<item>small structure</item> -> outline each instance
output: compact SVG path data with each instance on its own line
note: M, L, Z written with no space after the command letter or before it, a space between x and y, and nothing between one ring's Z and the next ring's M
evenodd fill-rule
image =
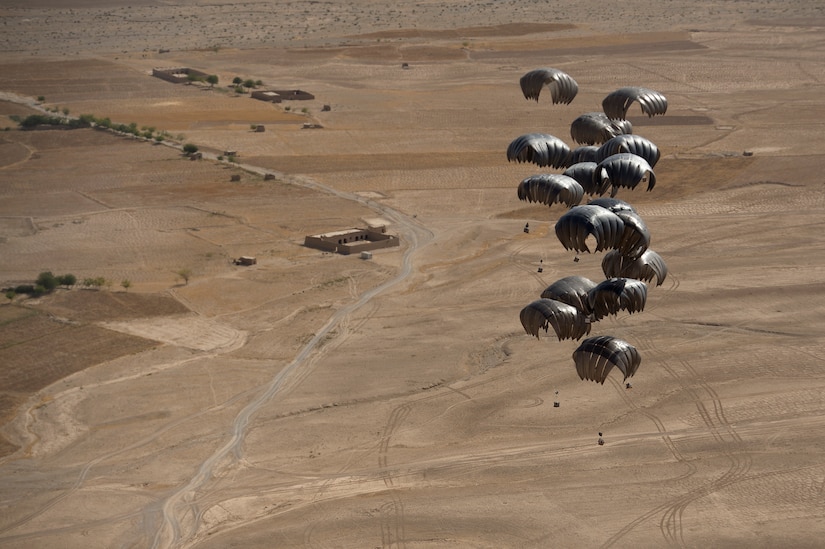
M328 104L324 104L321 110L323 111L321 112L327 112L331 111L331 106Z
M178 84L189 82L191 77L200 78L205 78L209 75L207 73L186 67L181 67L177 68L153 68L152 72L152 76L156 77L169 82Z
M366 260L372 259L373 256L371 251L362 251L360 254L360 258Z
M257 261L255 257L247 256L242 256L232 261L235 265L246 266L256 265Z
M260 133L265 132L265 126L261 124L257 124L259 125L256 125L255 132Z
M362 219L363 221L370 230L379 232L386 233L389 222L382 218L377 217L375 218L366 218Z
M264 180L267 181L273 180L275 179L275 175L271 173L266 173L264 176Z
M324 127L322 125L317 123L306 122L302 124L302 129L320 129Z
M251 97L255 99L276 103L280 103L285 100L311 100L315 99L315 95L302 90L295 89L291 90L256 90L251 93Z
M201 160L202 158L202 153L200 152L197 152L193 153L189 156L190 160Z
M281 96L276 92L272 90L259 90L251 92L251 97L258 100L276 103L282 102Z
M402 69L409 69L409 64L407 62L403 62L401 66Z
M352 228L315 235L309 235L305 237L304 246L324 251L338 253L343 255L399 246L400 242L398 236L386 234L386 226L380 230L369 228Z
M230 181L233 182L240 182L241 180L241 176L238 174L233 174L235 175L231 175Z
M229 157L237 157L238 155L237 151L233 151L229 150L223 152L223 155Z

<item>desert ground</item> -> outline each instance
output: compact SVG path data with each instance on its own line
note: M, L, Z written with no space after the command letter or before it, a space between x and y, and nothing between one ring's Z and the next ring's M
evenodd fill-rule
M118 0L0 2L0 160L0 287L30 283L43 271L107 280L101 288L61 288L37 299L16 295L0 304L0 542L3 548L448 547L822 547L825 527L825 110L825 6L815 0L719 2L491 2L475 5L444 0L389 7L380 2L243 2ZM553 227L566 208L521 202L515 189L523 178L552 169L508 161L505 152L513 138L533 131L554 134L573 146L569 125L580 113L601 110L601 99L621 86L646 86L668 97L668 113L650 118L631 105L633 131L661 149L654 188L621 189L617 196L637 208L670 272L662 285L649 284L645 309L594 322L591 334L619 336L637 348L643 359L629 389L616 369L603 385L579 379L571 355L580 342L525 334L518 312L555 280L572 274L603 281L602 252L578 254L561 246ZM366 259L305 248L304 236L369 224L381 219L402 243ZM166 132L163 143L92 129L23 131L15 121L45 111L100 117ZM580 91L570 105L524 99L519 76L538 67L557 67L576 79ZM271 105L227 87L235 76L262 81L265 88L306 90L316 99ZM177 85L150 76L157 67L190 67L219 76L218 86ZM180 152L183 144L197 144L205 158L193 162ZM257 257L253 267L232 264L241 254Z

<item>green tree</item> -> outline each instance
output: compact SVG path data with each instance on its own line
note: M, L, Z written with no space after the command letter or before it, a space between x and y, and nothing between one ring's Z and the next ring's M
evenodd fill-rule
M59 284L68 288L74 286L77 282L75 275L71 274L65 274L58 277Z
M238 85L242 84L243 80L240 76L237 76L233 78L232 83L237 86Z
M39 285L47 292L54 290L60 283L59 279L49 271L47 271L39 274L38 278L36 280L36 289Z
M210 87L213 87L218 84L219 80L218 76L213 74L206 76L206 80L210 85Z
M183 151L186 155L190 155L195 153L198 151L198 147L196 145L189 143L183 145Z
M256 84L254 80L250 79L247 79L243 81L243 86L249 89L256 87Z
M128 290L131 286L131 281L128 279L124 279L121 281L121 285L125 290L129 291Z
M15 291L10 289L5 292L5 296L9 301L9 305L13 301L16 296L17 295Z

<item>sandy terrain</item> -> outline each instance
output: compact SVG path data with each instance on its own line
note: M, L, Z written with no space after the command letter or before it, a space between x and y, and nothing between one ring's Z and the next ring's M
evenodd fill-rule
M817 1L633 3L560 2L549 16L547 2L426 2L387 8L380 2L45 1L3 2L0 42L0 156L0 286L31 282L42 270L108 279L101 290L75 288L0 305L0 547L20 547L821 547L825 524L825 298L824 222L825 10ZM518 181L546 169L506 161L506 146L518 135L540 130L570 141L568 124L582 112L599 110L604 95L625 84L654 88L669 97L668 114L650 120L632 107L633 130L661 148L655 189L620 190L618 197L637 207L670 271L663 285L650 287L645 311L594 323L593 334L619 336L638 348L643 361L628 390L615 370L603 386L579 380L570 356L579 342L526 336L517 313L555 279L574 274L602 280L601 255L565 252L552 228L564 209L519 202ZM171 137L161 145L95 130L17 131L14 119L46 108L164 130ZM371 261L304 248L305 235L362 225L382 217L403 246L375 252ZM571 105L527 102L517 86L522 73L544 65L560 68L578 80L580 92ZM226 88L234 76L263 80L265 87L309 90L317 99L273 106ZM219 76L218 87L175 85L150 76L152 67L190 66ZM193 162L180 154L180 143L197 143L207 158ZM238 267L230 260L243 254L257 257L257 266ZM237 164L213 159L228 149L238 152Z

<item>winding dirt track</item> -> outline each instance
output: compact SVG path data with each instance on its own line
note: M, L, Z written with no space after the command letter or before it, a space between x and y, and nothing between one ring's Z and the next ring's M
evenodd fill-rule
M260 408L278 395L284 384L301 375L301 368L328 334L354 313L369 303L373 297L406 280L413 271L413 260L415 252L432 238L432 233L410 218L365 198L329 188L302 178L301 184L309 188L320 189L341 198L364 204L392 221L406 244L399 271L395 277L363 293L352 303L337 310L327 322L315 334L292 361L279 371L259 395L240 411L234 420L226 443L200 465L196 473L187 484L166 498L162 503L162 525L155 538L153 547L176 546L193 537L198 532L197 494L209 480L218 475L221 468L232 467L232 463L243 460L243 442L250 422ZM243 164L244 169L258 172L260 168ZM393 483L389 478L384 480L391 489ZM384 439L389 442L389 434Z

